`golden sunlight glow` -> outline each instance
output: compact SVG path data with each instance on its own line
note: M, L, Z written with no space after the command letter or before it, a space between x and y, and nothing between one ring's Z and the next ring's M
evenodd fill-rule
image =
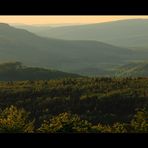
M69 15L65 16L63 15L59 16L53 15L46 15L41 16L37 15L32 16L30 15L26 16L24 15L12 16L14 15L10 16L5 15L5 16L0 15L0 22L3 23L12 23L25 24L29 25L40 24L62 24L69 23L73 24L74 23L81 24L96 23L112 21L124 19L137 19L139 18L148 19L148 16L144 15L146 16L139 15L139 16L134 15L132 16L126 15L128 16L123 15L125 16L116 15L112 16L106 15L95 15L97 16L92 15L86 16L87 15L81 16L79 15L75 16Z

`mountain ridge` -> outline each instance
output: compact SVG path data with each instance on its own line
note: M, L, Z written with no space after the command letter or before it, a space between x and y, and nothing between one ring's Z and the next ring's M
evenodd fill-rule
M34 80L48 80L55 79L68 78L72 78L83 77L79 75L78 74L68 73L62 71L50 69L47 69L39 67L34 67L24 66L21 62L17 61L15 62L0 63L0 81L13 81Z
M44 32L40 32L38 35L46 37L50 37L62 39L71 40L82 40L80 39L89 40L93 40L100 41L118 46L125 47L133 47L135 46L140 48L141 47L148 47L147 41L148 35L148 19L127 19L123 20L119 20L108 22L97 23L91 24L82 25L66 26L50 28L49 31L47 28Z
M101 68L100 66L105 63L106 64L126 63L131 58L130 54L133 54L133 51L129 49L120 47L116 47L116 46L97 41L75 40L76 41L41 37L23 29L18 29L14 27L9 26L5 30L0 24L0 54L1 62L10 61L20 61L25 64L32 66L50 67L56 69L61 70L67 72L72 72L78 69L82 69L92 67L96 67Z

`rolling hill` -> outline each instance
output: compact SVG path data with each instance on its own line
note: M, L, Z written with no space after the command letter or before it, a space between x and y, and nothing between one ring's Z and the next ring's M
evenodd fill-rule
M129 19L125 20L121 20L109 22L92 24L83 25L79 25L58 27L50 28L52 27L47 27L43 30L39 32L36 32L37 34L41 36L57 38L61 39L72 40L93 40L100 41L118 46L125 47L132 47L137 49L146 48L148 51L148 20L146 19Z
M120 67L116 69L115 76L122 77L148 77L148 62L134 62L127 64Z
M18 29L7 24L0 23L0 62L15 61L20 61L26 65L35 66L40 66L40 67L56 69L68 72L74 72L74 71L86 68L88 69L93 67L94 68L104 68L104 67L108 68L108 65L119 65L124 64L132 60L133 51L129 49L116 46L97 41L83 40L65 40L50 38L41 37L27 31L23 29Z
M81 77L80 75L68 73L60 71L48 69L37 67L28 67L21 64L23 63L17 62L12 62L10 63L1 63L0 66L0 81L8 81L25 80L46 80L57 79L71 77L69 78L74 78Z

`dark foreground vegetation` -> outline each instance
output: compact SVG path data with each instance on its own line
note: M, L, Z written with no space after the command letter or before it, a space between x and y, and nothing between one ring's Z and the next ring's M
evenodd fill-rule
M20 81L14 81L0 82L0 131L1 133L34 132L52 133L57 132L86 132L109 133L137 133L141 132L143 133L148 132L148 78L66 78L58 80Z

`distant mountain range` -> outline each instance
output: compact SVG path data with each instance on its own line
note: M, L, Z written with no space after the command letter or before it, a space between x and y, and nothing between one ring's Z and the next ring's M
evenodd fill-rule
M39 34L37 35L28 31L24 29L20 29L16 28L4 23L0 23L0 62L20 61L26 65L31 66L47 68L56 69L60 71L64 71L70 73L74 73L86 76L127 76L133 75L138 76L147 75L146 71L141 74L138 72L140 69L131 67L130 69L124 68L130 63L138 63L143 61L147 61L148 57L148 20L140 19L135 19L131 20L124 20L104 23L84 25L69 26L63 27L44 27L40 29L36 28L30 28L36 30L40 31L44 34ZM45 28L46 33L42 32ZM47 37L47 34L50 34L50 37ZM56 39L56 37L60 38L62 39ZM130 64L135 67L136 65Z
M43 32L47 32L46 31L56 27L70 26L77 25L81 25L83 24L73 23L68 23L62 24L64 23L60 24L47 24L43 25L45 24L41 25L30 25L13 23L14 24L10 24L10 25L20 29L24 29L29 31L33 33L39 34L39 35L43 33Z
M47 69L38 67L31 67L23 66L22 63L18 62L10 62L8 63L1 63L0 66L0 81L8 81L25 80L49 80L53 79L68 78L66 77L72 78L81 77L80 75L68 73L60 71Z
M78 25L58 27L50 28L52 27L47 27L45 28L41 31L33 31L35 33L41 36L56 38L60 39L71 40L93 40L100 41L118 46L125 47L130 47L138 49L145 48L148 50L148 19L128 19L126 20L121 20L109 22L92 24L84 25ZM32 31L30 28L29 31Z
M47 68L51 68L73 73L74 72L78 73L84 69L89 69L93 68L98 69L111 68L115 65L121 65L131 61L132 57L135 53L131 50L127 48L124 48L112 45L97 41L85 40L65 40L49 38L41 37L23 29L18 29L7 24L1 23L0 26L0 62L13 61L20 61L26 65L35 66L39 66Z

